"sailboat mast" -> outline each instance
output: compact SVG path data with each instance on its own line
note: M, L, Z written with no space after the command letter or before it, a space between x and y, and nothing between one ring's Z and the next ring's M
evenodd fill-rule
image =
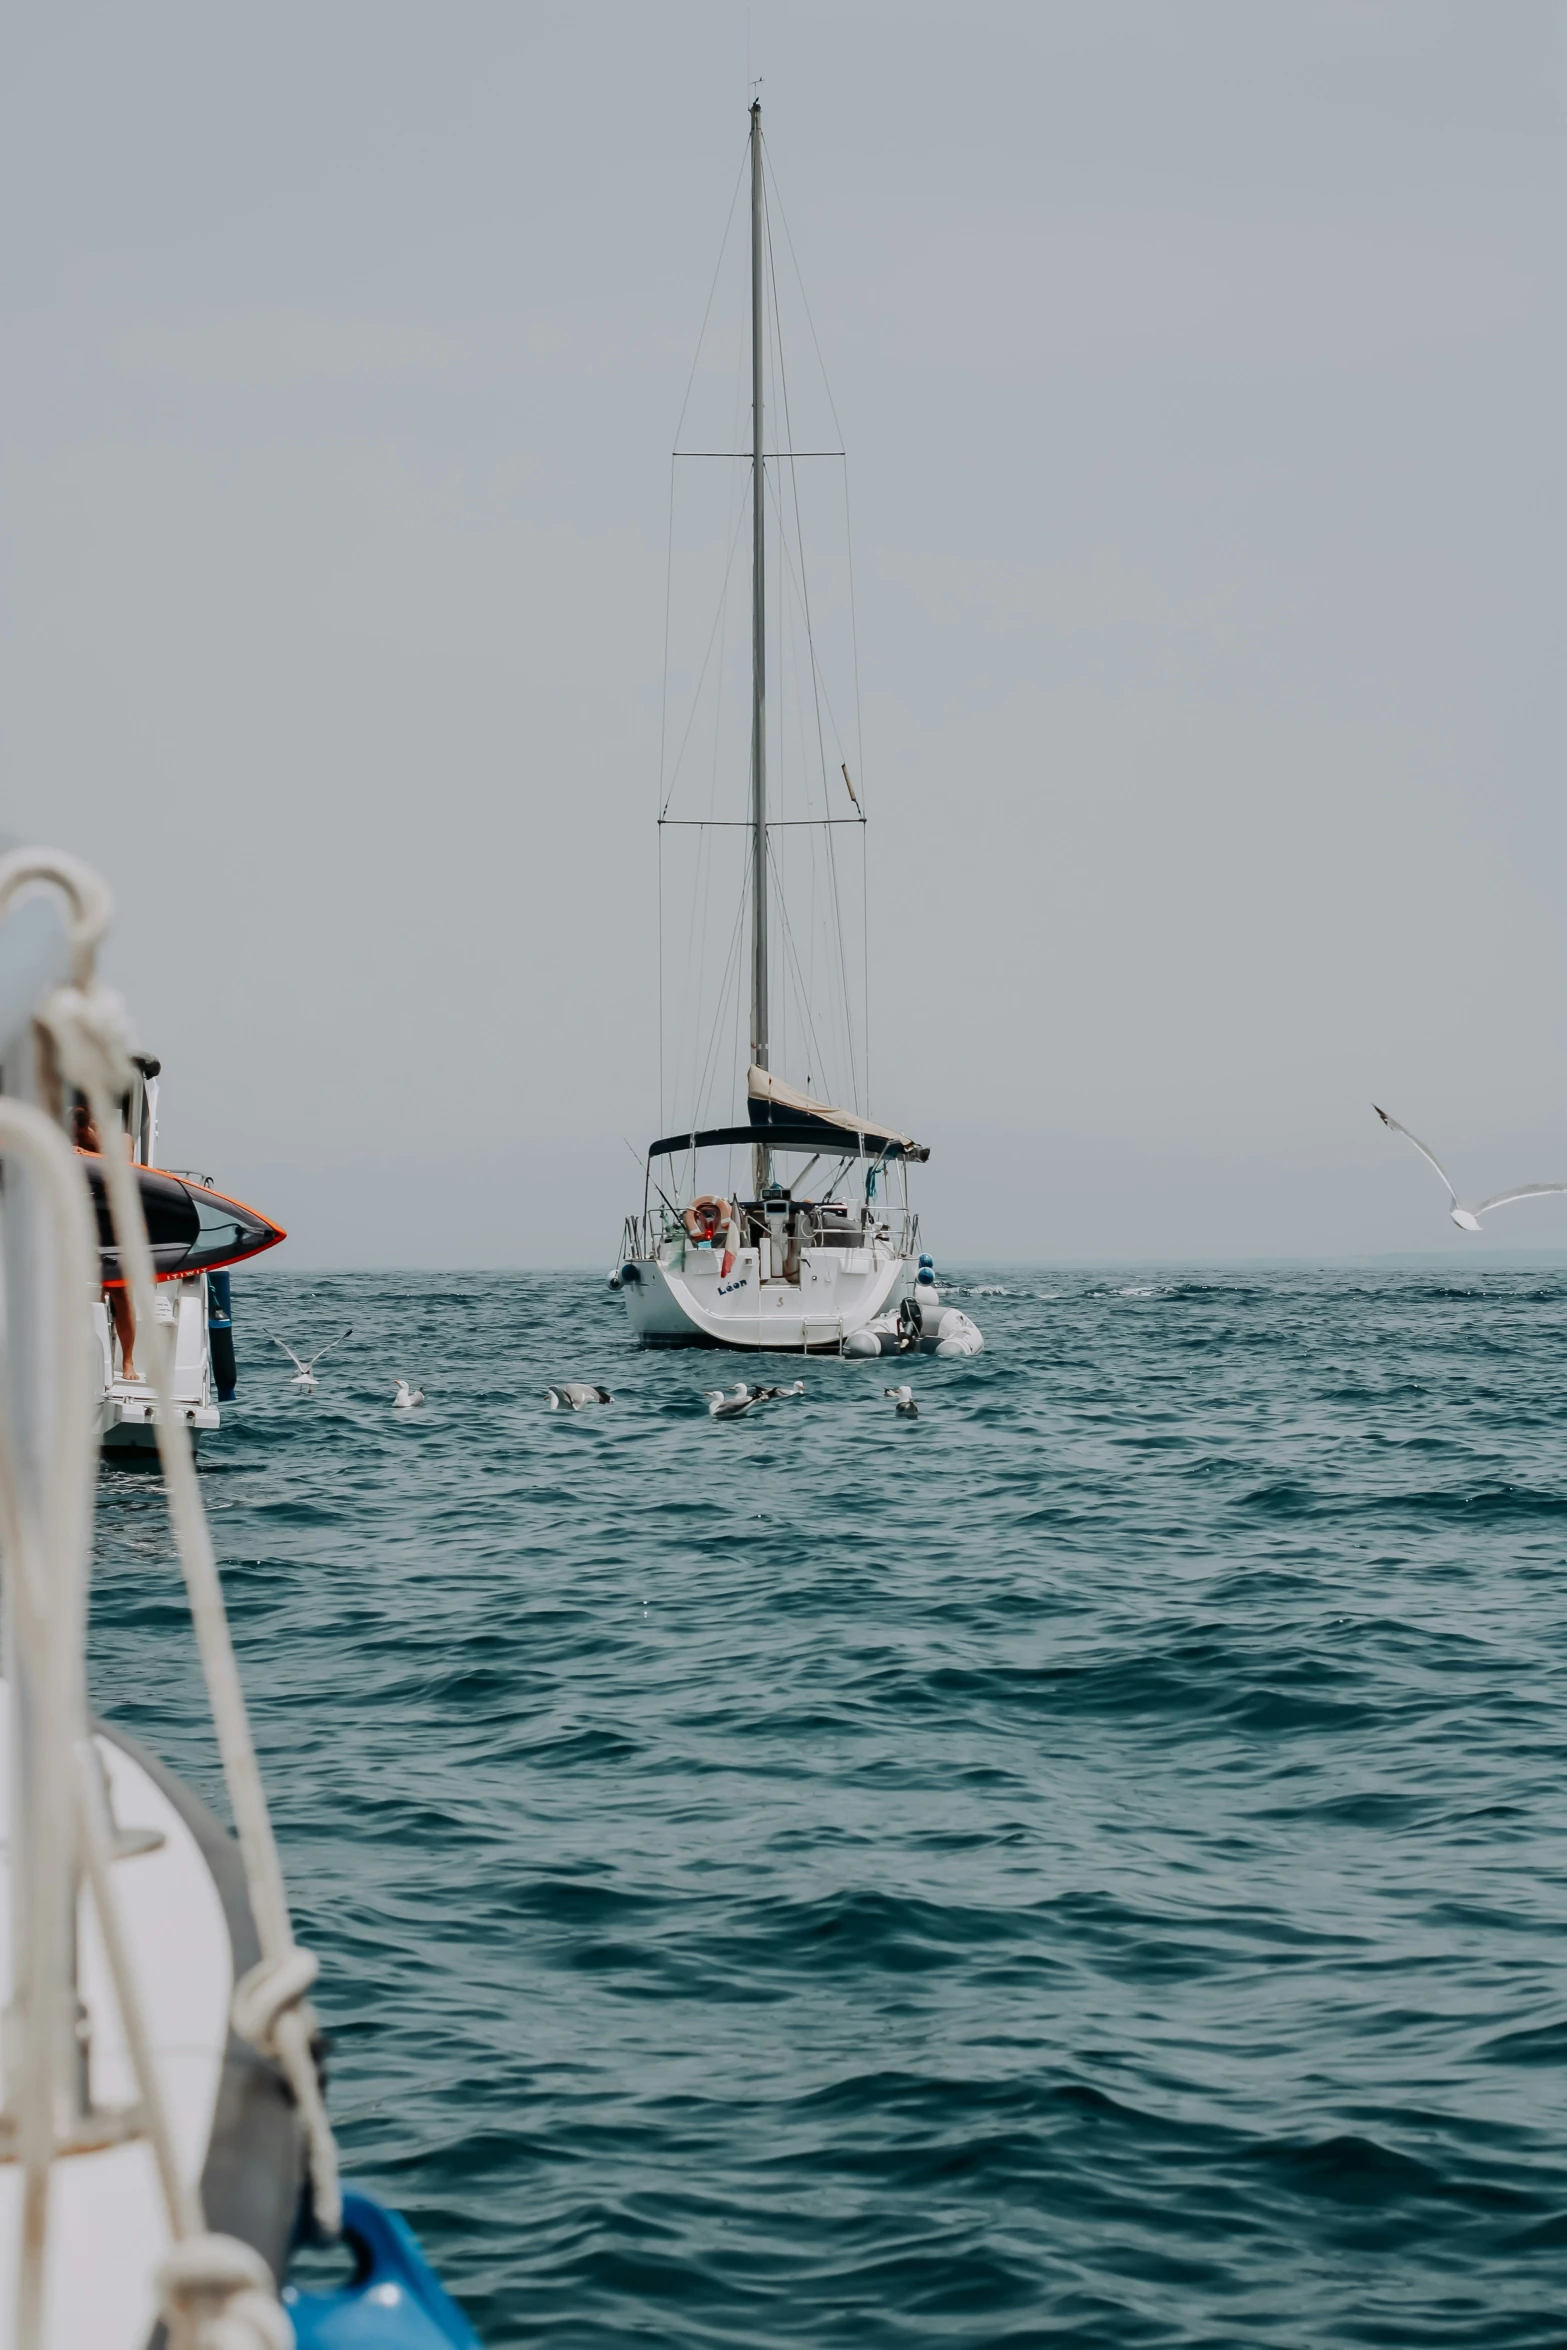
M752 365L753 387L753 546L752 901L750 1059L759 1069L769 1067L768 867L765 711L765 558L763 356L763 194L760 101L754 101L750 110ZM753 1147L754 1189L759 1197L771 1178L771 1152L760 1142Z

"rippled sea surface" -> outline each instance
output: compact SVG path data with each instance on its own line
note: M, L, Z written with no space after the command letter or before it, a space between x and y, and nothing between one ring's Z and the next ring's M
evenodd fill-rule
M1567 2330L1567 1273L1486 1273L994 1274L962 1284L989 1346L977 1362L915 1362L916 1420L882 1400L892 1365L633 1352L619 1301L590 1276L236 1277L241 1389L202 1473L302 1938L318 1952L347 2170L403 2208L488 2344L1564 2344ZM107 1470L102 1480L92 1673L95 1700L220 1800L155 1474ZM753 1420L710 1421L704 1384L802 1374L808 1394ZM306 1400L259 1325L299 1346L354 1325ZM566 1376L602 1381L614 1402L580 1417L546 1410L542 1387ZM394 1373L424 1383L422 1411L391 1410Z

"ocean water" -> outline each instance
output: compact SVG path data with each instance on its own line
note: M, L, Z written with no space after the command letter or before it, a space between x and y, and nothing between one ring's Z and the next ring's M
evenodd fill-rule
M1563 2345L1567 2322L1567 1272L986 1275L960 1285L989 1342L977 1362L915 1362L916 1421L882 1401L893 1366L751 1359L752 1378L802 1371L808 1395L748 1422L711 1422L700 1395L732 1359L633 1351L619 1302L593 1276L236 1277L242 1397L203 1456L203 1481L302 1937L317 1952L345 2168L403 2209L489 2345L1334 2345ZM103 1473L91 1669L94 1700L219 1797L155 1473ZM259 1328L302 1342L354 1324L306 1400ZM566 1376L607 1384L611 1406L551 1415L541 1389ZM422 1412L391 1411L395 1373L424 1383Z

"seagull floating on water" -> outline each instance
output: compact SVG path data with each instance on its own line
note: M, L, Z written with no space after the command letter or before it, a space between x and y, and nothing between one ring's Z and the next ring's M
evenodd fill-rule
M550 1409L581 1410L594 1403L607 1403L612 1400L611 1392L599 1386L583 1382L571 1382L546 1389Z
M310 1358L301 1358L271 1332L264 1333L295 1363L295 1375L290 1384L300 1388L307 1394L312 1392L316 1383L314 1366L324 1355L351 1335L352 1326L347 1326L339 1335L317 1349Z
M906 1384L896 1387L884 1388L884 1396L894 1401L898 1415L911 1417L918 1416L918 1407L911 1387Z
M420 1405L425 1401L423 1388L411 1388L406 1379L398 1378L393 1399L394 1408L403 1409L410 1409Z
M1496 1207L1529 1197L1567 1193L1567 1183L1538 1183L1521 1186L1511 1192L1489 1198L1470 1206L1461 1203L1447 1174L1428 1147L1378 1105L1372 1104L1384 1126L1404 1135L1435 1170L1449 1193L1451 1219L1463 1230L1476 1233L1482 1229L1479 1219L1482 1214Z
M731 1390L716 1389L704 1391L708 1399L710 1416L715 1418L740 1416L749 1410L755 1398L745 1382L740 1382Z
M789 1386L776 1386L751 1389L742 1381L729 1391L718 1389L704 1391L708 1399L710 1416L717 1418L731 1418L745 1415L758 1406L779 1400L802 1396L805 1392L804 1381L798 1381Z

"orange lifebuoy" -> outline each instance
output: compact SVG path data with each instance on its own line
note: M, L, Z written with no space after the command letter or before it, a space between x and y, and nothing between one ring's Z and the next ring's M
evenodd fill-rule
M727 1199L717 1195L701 1195L693 1200L684 1212L682 1220L691 1239L695 1241L711 1241L732 1222L733 1211Z

